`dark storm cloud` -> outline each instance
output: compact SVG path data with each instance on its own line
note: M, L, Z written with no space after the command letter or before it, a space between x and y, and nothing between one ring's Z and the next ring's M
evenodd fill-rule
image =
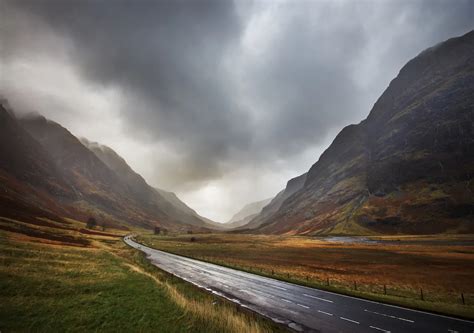
M250 64L244 76L249 88L248 95L253 95L257 104L266 112L261 127L265 129L263 143L286 154L293 154L303 147L320 142L332 128L340 128L352 122L357 122L365 118L375 100L402 66L423 49L446 39L463 33L473 28L474 1L430 1L397 1L389 2L361 1L345 2L343 7L340 2L304 2L297 5L291 2L282 4L278 12L279 31L274 41L263 53L264 62L256 61ZM370 86L365 86L362 81L370 81ZM365 65L368 70L357 70Z
M239 110L230 92L226 91L227 76L222 65L223 59L229 51L229 47L238 42L241 26L233 2L219 1L41 1L21 1L15 5L22 10L39 17L53 29L73 42L72 57L79 70L87 79L99 84L119 86L127 97L122 113L128 120L131 132L148 139L158 139L168 142L178 150L189 163L190 171L186 173L190 178L214 176L219 173L217 160L226 158L230 147L246 147L250 136L244 113Z
M307 148L321 144L330 131L363 119L378 96L404 63L428 46L472 29L473 1L448 1L340 2L306 1L282 3L271 2L191 1L66 1L7 1L7 6L41 20L50 30L44 30L43 35L53 31L71 44L70 55L79 73L90 82L98 85L118 87L125 97L120 113L127 123L130 135L151 141L159 141L177 153L174 159L162 164L157 173L173 186L219 178L229 171L257 162L270 164L277 159L291 160ZM255 44L245 45L246 34L260 35ZM252 28L251 24L262 17L268 12L266 24ZM35 31L39 39L44 38L41 31ZM47 49L50 54L54 58L54 49Z
M270 61L250 64L247 73L252 73L247 79L255 94L255 99L267 113L264 115L265 121L261 124L266 130L262 139L264 145L272 146L272 142L278 142L278 149L288 155L310 143L317 143L323 140L329 129L348 121L353 121L352 114L358 110L357 99L358 89L351 71L351 67L366 44L366 35L360 20L347 20L347 14L352 10L337 11L333 3L321 3L309 15L307 6L284 5L281 11L285 15L281 18L282 30L264 54L264 58Z

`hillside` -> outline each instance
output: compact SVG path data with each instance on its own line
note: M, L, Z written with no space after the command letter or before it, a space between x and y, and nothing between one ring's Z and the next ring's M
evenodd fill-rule
M128 189L138 201L144 204L158 207L169 217L180 222L199 227L218 228L218 224L211 221L200 216L177 197L174 193L151 187L144 179L144 178L133 170L122 157L117 154L113 149L104 145L81 138L81 143L91 151L120 178L120 181L126 185Z
M73 135L66 129L60 125L41 116L31 115L20 119L21 126L26 129L33 138L37 140L48 153L62 176L75 190L78 194L78 200L74 203L76 207L88 212L92 215L99 216L101 220L115 220L121 224L151 227L156 223L167 223L164 219L166 215L160 211L156 211L151 216L142 210L132 198L132 192L120 181L119 177L89 150Z
M474 231L474 185L472 181L474 170L474 31L461 37L451 39L425 51L406 64L375 104L368 117L358 125L349 125L341 131L330 146L310 169L303 187L284 201L278 211L264 218L256 232L264 233L311 234L429 233L452 232L461 233Z
M0 153L5 157L0 160L1 191L0 198L0 209L3 216L44 223L36 221L39 216L57 220L66 217L84 220L91 216L96 217L104 225L126 228L139 226L149 228L158 225L173 231L205 231L212 227L212 223L200 218L193 210L183 204L178 206L179 198L172 199L172 194L165 194L169 199L148 185L141 176L135 173L122 158L110 150L99 158L64 127L41 116L32 114L18 119L2 105L0 112Z
M261 209L261 211L245 224L240 227L242 230L246 229L250 230L254 229L258 227L268 219L273 214L278 211L284 201L300 189L302 188L305 182L307 174L306 173L291 179L287 183L286 187L282 190L266 205Z
M263 200L247 204L240 210L235 214L232 217L225 225L226 228L236 228L244 226L260 213L263 207L270 203L272 199L271 198Z
M7 109L6 104L0 104L0 157L0 207L0 214L5 217L26 220L31 223L42 223L37 217L53 218L62 221L57 215L68 216L76 212L68 204L77 198L77 194L74 190L66 181L55 165L47 151L20 126L14 116ZM55 196L58 200L51 197Z

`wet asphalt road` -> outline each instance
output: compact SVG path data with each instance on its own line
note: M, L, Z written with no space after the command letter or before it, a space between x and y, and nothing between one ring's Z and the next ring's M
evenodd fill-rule
M413 332L474 333L474 322L437 315L355 298L334 293L284 282L188 258L153 249L137 243L128 236L123 239L127 244L145 253L150 261L159 268L207 290L221 296L299 331L319 332L346 332L350 333L367 332Z

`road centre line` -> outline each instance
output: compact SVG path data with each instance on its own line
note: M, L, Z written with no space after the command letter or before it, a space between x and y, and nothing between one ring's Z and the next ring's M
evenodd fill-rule
M404 321L412 323L414 323L414 321L409 319L398 317L391 315L381 313L364 309L365 312L367 312L382 316L387 317Z
M452 320L456 320L464 322L471 322L464 320L450 317L446 316L429 313L423 311L415 310L378 302L374 301L360 299L358 298L326 291L317 290L325 294L331 294L335 296L349 298L356 300L360 302L369 302L373 304L377 304L386 307L396 308L405 311L410 311L413 313L419 313L423 315L435 316ZM169 266L176 259L188 261L182 257L176 256L172 256L168 253L164 252L144 246L131 245L143 251L149 255L151 255L150 252L154 254L169 256L171 260L169 265L165 263L165 267ZM378 312L372 311L365 309L364 311L372 313L378 315L411 323L413 323L416 321L409 319L395 316L385 313L385 311ZM203 263L189 260L190 263L202 265L204 271L199 271L195 278L193 275L191 278L192 279L199 277L202 273L206 273L209 268ZM301 290L299 295L302 295L330 303L334 303L333 301L308 294L301 294L305 291ZM367 326L375 330L387 333L391 331L379 327L371 326ZM267 286L286 291L288 289L268 284L266 284ZM349 321L355 323L360 324L360 323L348 318L340 317L340 319ZM318 310L317 312L332 316L334 314ZM127 243L133 242L129 237L125 238ZM222 271L223 274L228 273L224 268L219 267ZM235 288L228 285L224 285L225 288ZM308 287L295 285L297 286L295 287L304 288ZM295 304L301 306L304 304L298 304L295 300ZM452 330L448 330L448 332L457 332ZM422 320L417 317L417 322ZM340 301L337 299L336 305ZM309 303L311 306L313 309L312 303ZM391 313L391 310L386 312ZM294 302L288 301L292 304ZM185 277L184 280L188 280ZM273 293L276 295L279 293ZM232 272L233 270L228 270ZM294 289L289 289L292 291ZM187 271L184 273L188 273ZM238 272L239 274L242 272ZM246 290L242 290L246 292ZM287 300L283 300L286 302Z
M380 328L373 326L369 326L370 328L375 329L382 332L389 333L390 333L390 331Z
M334 316L332 315L334 314L330 313L324 311L318 310L319 313L325 314L330 316Z
M303 294L304 296L320 300L331 303L333 303L333 301L331 300L326 299L322 298L307 294Z
M360 324L360 322L350 319L343 317L339 317L340 319L350 322L357 324Z

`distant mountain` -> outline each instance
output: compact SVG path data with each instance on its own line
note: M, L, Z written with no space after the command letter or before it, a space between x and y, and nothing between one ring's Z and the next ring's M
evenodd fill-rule
M474 98L474 31L461 37L452 39L426 50L406 64L375 104L366 120L357 125L349 125L341 131L330 146L308 172L303 187L285 199L277 211L260 218L256 232L283 234L340 234L474 232Z
M166 215L174 220L198 227L219 228L221 225L200 216L177 197L174 193L165 191L160 189L156 189L147 184L143 177L137 173L129 166L125 160L109 147L96 142L92 142L84 138L81 138L81 143L91 151L120 178L121 182L127 185L129 190L138 201L148 205L154 205L163 211Z
M296 192L303 187L306 179L306 173L305 173L297 177L290 179L287 183L286 187L277 194L268 204L263 207L259 213L255 215L246 223L241 225L239 229L254 229L258 227L268 219L273 214L279 210L284 201Z
M269 198L261 201L251 203L246 205L229 220L225 225L226 228L237 228L245 225L261 212L262 208L266 206L273 199Z
M41 116L31 115L19 120L22 127L26 129L33 138L37 140L48 153L62 176L78 194L79 200L74 204L80 206L92 215L100 215L102 219L117 220L126 224L134 224L151 227L155 222L144 214L131 199L131 194L127 187L120 181L118 176L111 170L64 127ZM153 218L161 221L166 215L162 212L158 212Z
M134 172L123 159L110 149L103 148L100 158L80 141L62 126L39 115L30 115L17 120L2 104L0 111L0 151L2 158L0 162L1 191L0 198L0 214L7 217L18 216L23 212L22 219L29 217L35 218L43 216L70 217L84 220L91 216L108 225L127 227L139 226L149 228L160 226L172 231L207 231L214 225L206 219L202 219L192 210L183 203L178 205L179 199L173 198L172 194L162 194L148 185L141 176Z

